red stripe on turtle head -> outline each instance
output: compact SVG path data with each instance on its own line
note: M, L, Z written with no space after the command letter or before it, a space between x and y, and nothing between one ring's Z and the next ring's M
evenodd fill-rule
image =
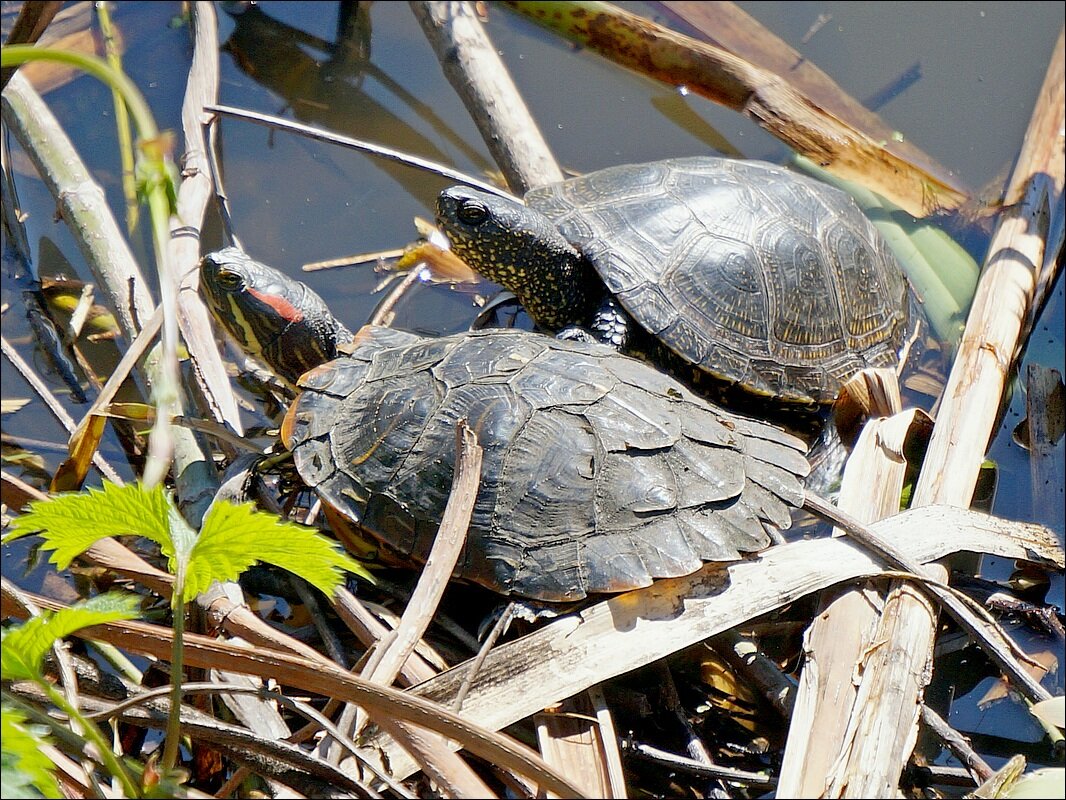
M293 323L302 321L304 317L304 312L283 297L279 295L262 292L249 288L248 292L258 300L275 310L281 318L288 322Z

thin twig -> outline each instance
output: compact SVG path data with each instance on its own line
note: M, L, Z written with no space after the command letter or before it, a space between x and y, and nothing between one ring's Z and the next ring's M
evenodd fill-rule
M343 666L348 663L343 646L339 638L329 625L317 596L303 579L295 578L291 581L301 601L304 605L325 647L328 656L334 661Z
M393 780L370 761L363 758L363 754L348 741L339 736L339 732L328 718L309 704L289 697L283 693L261 687L240 686L221 682L202 681L182 683L182 693L186 695L206 694L213 695L239 694L254 695L268 701L276 702L307 718L321 729L338 737L343 747L377 778L402 797L409 798L415 797L401 785ZM110 704L98 711L86 714L87 719L109 720L117 717L130 709L155 701L166 702L170 687L158 687L143 691L123 701Z
M507 628L514 614L516 604L512 601L507 604L480 648L451 704L452 710L456 713L460 712L465 698L485 659L499 637Z
M332 599L334 609L343 622L366 648L371 648L390 634L389 630L366 606L363 602L345 588L336 590ZM437 671L432 668L417 651L404 662L399 676L407 686L415 685L436 675Z
M244 248L236 233L228 199L221 176L221 170L217 155L219 120L218 114L211 114L201 127L203 140L207 143L206 154L217 208L222 224L224 242L229 245L243 250Z
M975 783L979 784L991 778L995 771L970 745L959 732L952 727L935 711L923 702L921 709L923 723L933 732L958 760L966 766L976 778Z
M418 280L422 269L421 265L415 265L408 272L375 307L368 321L368 325L382 325L387 326L391 320L391 315L394 307L402 297Z
M674 679L669 664L664 660L660 660L656 665L660 680L659 686L662 698L667 710L675 719L684 732L686 740L686 749L690 758L709 767L715 766L714 760L705 744L684 712Z
M435 173L443 177L501 196L511 196L498 187L442 164L418 157L370 142L329 132L278 117L220 104L209 104L204 107L205 111L241 119L257 124L297 134L320 141L365 152L412 167Z
M56 453L65 455L69 454L69 445L65 442L45 440L27 436L22 436L5 432L0 432L0 441L7 445L15 446L27 451L33 451L43 453ZM101 447L98 451L104 458L120 456L124 454L114 449Z
M302 264L301 271L306 272L312 272L350 266L361 266L401 258L405 251L402 247L386 250L355 256L348 256Z
M776 779L770 775L732 769L724 767L707 765L695 760L671 753L649 745L637 742L625 737L621 743L623 753L669 768L681 770L701 777L733 781L764 787L776 785Z

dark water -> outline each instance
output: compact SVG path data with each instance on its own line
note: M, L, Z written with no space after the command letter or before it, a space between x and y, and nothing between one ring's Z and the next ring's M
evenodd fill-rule
M1006 172L1015 156L1064 14L1064 3L901 3L765 2L740 4L859 99L878 98L882 118L976 191ZM482 176L494 168L490 157L405 3L376 3L369 8L371 37L331 56L325 47L336 39L338 5L332 2L267 2L240 16L220 12L222 103L288 117L347 135L369 139ZM251 255L295 274L308 262L400 247L416 238L413 216L431 217L433 197L448 182L420 171L236 120L223 120L221 158L236 231ZM497 7L490 7L488 30L562 166L581 172L619 163L709 153L716 147L747 157L783 162L786 148L743 117L696 97L685 97L554 39L534 25ZM124 30L126 68L145 94L161 127L176 128L190 53L178 3L116 3L116 22ZM1017 385L990 454L999 470L992 510L1007 518L1040 521L1063 534L1063 442L1054 453L1057 483L1033 487L1028 455L1009 435L1024 413L1024 394ZM90 78L82 77L48 93L46 98L118 210L122 208L110 93ZM11 159L30 246L30 269L42 275L91 278L71 238L53 216L53 202L12 139ZM432 334L464 329L476 314L475 296L492 288L422 284L398 307L395 325ZM366 266L303 275L352 329L359 327L380 300L384 275ZM4 242L3 335L62 392L62 386L32 342L21 295L30 275ZM1063 289L1060 279L1028 345L1023 362L1064 370ZM5 433L43 442L63 442L66 436L36 401L2 420ZM4 400L33 395L5 359L1 367ZM976 734L995 732L1004 722L978 714L960 727ZM213 216L205 229L204 252L223 244L219 222ZM972 239L964 243L980 262L988 241ZM139 235L133 245L148 265L150 249ZM54 470L59 452L43 450L45 466ZM654 4L622 4L654 16ZM1007 723L1025 740L1025 719ZM830 19L803 43L820 14ZM1048 597L1061 603L1061 575ZM111 439L104 445L119 465L118 448ZM68 404L76 419L85 409Z

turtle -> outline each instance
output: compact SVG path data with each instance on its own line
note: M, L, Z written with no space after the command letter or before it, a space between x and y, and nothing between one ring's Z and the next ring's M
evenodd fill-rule
M466 420L483 450L481 478L464 549L453 574L503 595L550 603L569 602L649 585L654 579L689 575L708 562L727 562L764 549L791 521L791 511L805 501L802 480L809 469L803 441L773 425L716 407L652 366L600 343L564 340L522 329L487 329L431 338L389 328L364 326L330 359L301 375L280 432L302 481L321 498L332 522L360 526L390 551L417 562L426 561L452 484L458 420ZM200 291L208 300L218 322L243 342L252 338L233 329L241 324L272 331L277 324L259 322L258 315L281 314L308 292L293 279L232 249L203 258ZM310 337L336 324L331 317L300 329ZM275 348L262 351L277 370L286 356ZM320 344L300 344L301 356L321 349ZM240 273L241 281L225 277L229 269Z
M200 261L200 295L215 319L232 335L246 352L262 360L291 386L303 372L338 355L338 347L352 340L353 333L330 312L324 300L303 282L293 280L282 272L252 259L240 248L228 247L206 255Z
M846 192L764 161L693 157L615 166L530 190L521 201L459 185L442 190L436 204L437 224L457 254L482 275L514 293L539 327L572 338L594 338L621 348L646 340L661 344L691 372L707 374L734 395L763 398L787 408L822 409L833 402L843 381L865 367L894 365L913 322L912 302L903 270L878 231Z

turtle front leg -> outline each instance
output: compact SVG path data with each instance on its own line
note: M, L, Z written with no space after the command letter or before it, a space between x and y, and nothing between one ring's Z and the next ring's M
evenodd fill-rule
M606 296L592 316L588 327L570 326L562 329L557 333L556 338L575 341L598 342L619 350L625 348L629 341L632 320L612 296Z

